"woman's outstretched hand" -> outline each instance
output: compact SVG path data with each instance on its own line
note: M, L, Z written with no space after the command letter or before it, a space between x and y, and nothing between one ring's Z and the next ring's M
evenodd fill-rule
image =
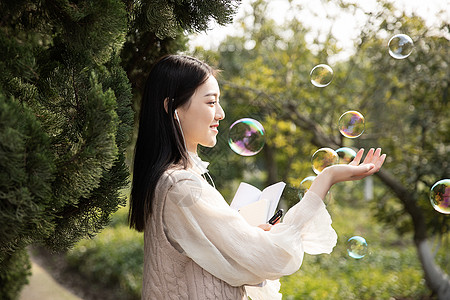
M386 154L381 154L381 149L377 148L375 151L372 147L366 155L364 161L360 164L365 149L360 149L357 153L356 157L347 165L333 165L328 168L327 172L331 172L332 184L340 182L345 181L359 180L371 175L379 171L385 160Z
M372 147L367 153L362 164L361 160L364 153L364 149L360 149L353 161L346 165L333 165L326 168L319 174L313 182L309 190L313 191L323 199L326 195L333 184L340 182L347 181L359 180L371 175L379 171L385 160L387 154L381 154L381 149L377 148L375 151Z

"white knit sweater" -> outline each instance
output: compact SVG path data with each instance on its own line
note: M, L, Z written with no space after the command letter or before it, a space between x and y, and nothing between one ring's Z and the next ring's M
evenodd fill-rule
M256 285L269 279L264 288L246 288L252 300L267 299L281 299L276 282L270 281L293 273L299 269L305 252L311 254L330 253L337 242L337 236L331 225L331 219L321 199L315 193L307 192L301 201L288 210L281 224L274 225L269 232L249 225L238 212L230 208L219 192L207 183L201 176L201 170L195 166L187 170L171 169L165 172L158 183L153 205L153 212L146 224L144 235L145 242L144 257L144 278L142 299L246 299L245 285Z

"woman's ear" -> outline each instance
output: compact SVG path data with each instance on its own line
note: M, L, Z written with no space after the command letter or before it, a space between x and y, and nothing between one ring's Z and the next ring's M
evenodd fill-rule
M168 103L169 99L167 96L164 100L164 108L167 114L168 114Z
M164 99L164 108L167 114L168 114L168 109L169 101L170 101L168 97ZM173 118L179 120L178 117L176 108L174 112ZM173 103L173 98L172 101Z

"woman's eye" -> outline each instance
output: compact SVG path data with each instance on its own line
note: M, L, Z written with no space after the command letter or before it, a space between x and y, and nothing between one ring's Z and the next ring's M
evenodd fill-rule
M218 102L216 101L211 101L209 102L208 103L208 104L213 105L214 105Z

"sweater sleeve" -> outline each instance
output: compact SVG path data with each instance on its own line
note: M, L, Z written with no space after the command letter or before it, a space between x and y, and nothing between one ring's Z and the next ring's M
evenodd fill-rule
M238 212L230 208L219 192L206 183L201 177L188 171L178 171L172 175L175 179L166 196L163 214L163 219L166 233L169 240L179 251L184 253L208 272L234 286L238 286L246 284L255 285L267 279L274 280L293 273L299 269L303 259L304 252L312 254L330 253L337 242L337 236L331 225L331 219L320 197L311 192L307 192L301 201L288 210L282 222L272 227L271 231L266 231L248 224Z

